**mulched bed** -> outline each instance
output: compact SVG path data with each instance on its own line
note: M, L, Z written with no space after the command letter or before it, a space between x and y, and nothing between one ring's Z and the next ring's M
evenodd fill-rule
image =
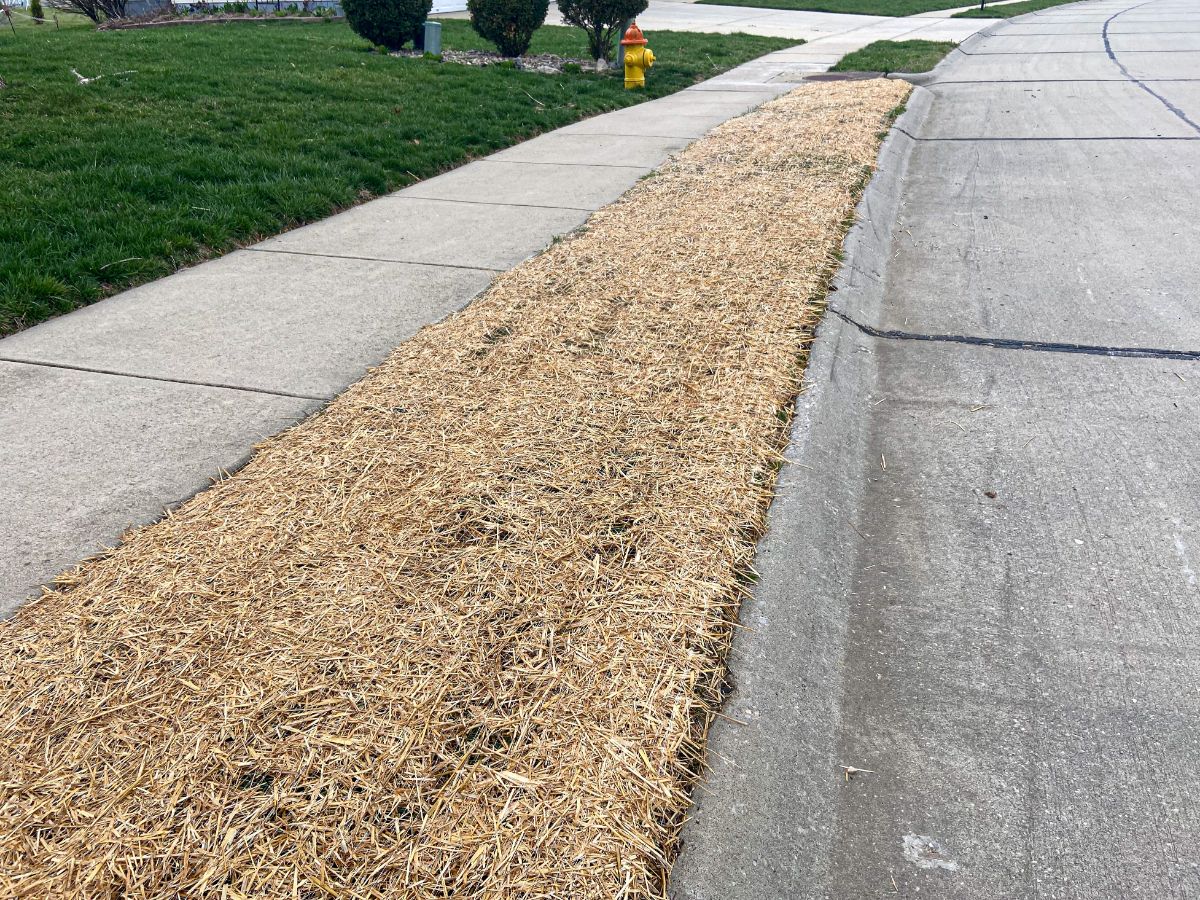
M422 331L318 415L263 444L248 466L78 569L0 628L0 896L25 897L533 898L660 898L721 685L735 610L746 589L807 348L841 239L889 116L910 90L902 81L809 85L726 124L590 220L584 231L504 275L464 311Z

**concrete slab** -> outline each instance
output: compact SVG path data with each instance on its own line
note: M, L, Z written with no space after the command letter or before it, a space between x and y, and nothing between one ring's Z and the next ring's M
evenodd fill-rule
M1179 623L1195 596L1176 549L1177 539L1193 550L1197 502L1175 460L1200 438L1194 417L1179 417L1200 395L1175 377L1170 364L894 344L842 332L826 391L855 389L843 413L870 419L870 439L855 471L840 465L856 439L828 431L803 436L795 460L822 473L791 469L755 567L763 575L734 646L734 691L723 712L743 725L718 724L710 740L710 774L698 799L672 883L675 900L749 900L764 897L870 897L894 880L898 896L1000 900L1038 893L1062 898L1187 896L1200 879L1186 845L1197 821L1197 703L1196 628ZM856 572L843 581L826 554L845 557L848 542L860 547ZM909 856L904 839L932 837L943 855ZM886 376L873 388L851 375L864 358ZM1143 513L1151 497L1173 499L1152 518ZM872 770L846 782L839 765ZM1169 788L1144 773L1161 766Z
M1153 53L1187 51L1200 51L1200 30L1186 33L1119 33L1110 35L1110 46L1119 55L1129 52L1146 52Z
M488 157L405 189L401 194L405 198L451 200L462 203L478 203L522 207L593 210L619 197L648 170L640 166L597 166L590 168L552 163L505 162Z
M677 93L656 102L655 110L665 116L673 116L678 113L685 113L692 116L701 115L723 116L727 118L743 114L765 102L765 98L760 94L731 90L727 88L704 91L690 90Z
M601 166L652 169L661 165L671 154L689 144L691 139L650 135L622 135L618 137L594 134L562 133L556 131L522 143L493 155L491 159L502 162L534 163L597 167Z
M644 134L695 139L705 134L714 127L727 119L725 115L690 115L676 114L666 119L660 110L650 105L644 104L615 113L588 119L561 129L561 133L611 135Z
M476 270L242 251L122 294L0 341L0 359L22 359L136 374L140 377L163 378L323 397L336 396L418 329L456 310L490 282L492 273Z
M938 81L956 80L981 82L1026 80L1085 81L1107 80L1122 81L1123 77L1117 67L1104 54L1000 54L970 57L970 66L936 72ZM1123 55L1122 60L1134 77L1145 79L1183 78L1188 79L1197 77L1196 62L1190 59L1191 54L1164 54L1158 57L1147 54Z
M589 212L574 209L536 208L422 199L395 194L384 200L366 204L315 224L299 228L253 246L254 252L280 252L500 270L509 268L547 246L553 238L573 230L585 221ZM487 242L479 241L480 234L489 234Z
M469 202L516 207L545 207L588 211L613 201L646 171L640 166L622 167L611 166L583 168L573 165L505 162L489 157L405 189L401 195L406 198ZM614 129L622 127L605 115L589 121L598 129ZM704 121L715 124L723 119L704 116Z
M1200 244L1200 231L1195 218L1195 198L1200 195L1200 142L1095 142L923 143L914 147L907 199L897 223L899 252L888 274L889 289L874 326L893 329L1127 346L1200 348L1200 323L1195 314L1192 286L1200 282L1200 257L1190 250ZM937 89L937 103L956 104L953 93ZM924 296L917 319L906 298ZM1136 187L1128 175L1138 171Z
M962 84L953 88L954 103L936 104L918 136L924 138L1027 138L1160 137L1165 136L1193 138L1198 134L1136 84L1106 81L1093 83L1049 83L1039 86L1004 84ZM952 79L970 79L976 74L971 64L937 72L937 85Z
M1000 41L1022 40L1027 37L1044 36L1096 35L1096 28L1094 22L1044 22L1033 16L1025 16L1004 23L1001 31L989 31L988 36Z
M1162 81L1154 83L1153 88L1156 92L1174 107L1179 110L1193 122L1200 123L1200 77L1196 81L1182 82Z
M1104 41L1101 35L1092 30L1084 33L1069 35L1036 35L1022 37L1019 44L1014 44L1012 40L1003 34L994 37L982 35L970 43L969 49L964 50L968 55L979 56L993 54L1020 54L1025 55L1075 53L1082 52L1105 53Z
M1200 51L1187 50L1160 54L1146 51L1133 52L1125 51L1119 53L1118 58L1132 77L1142 79L1167 78L1187 78L1194 79L1200 76Z
M792 52L772 58L777 62L781 61L793 64L832 60L836 61L849 52L858 49L858 41L850 39L831 38L808 45L801 51Z
M756 96L759 103L765 102L782 94L788 90L771 83L764 84L760 81L748 82L738 82L731 80L715 81L711 84L690 89L694 92L708 93L715 92L731 92L744 93ZM779 69L773 67L769 73L763 72L764 77L773 78Z
M824 51L814 51L813 46L823 46L821 42L813 41L775 52L759 59L763 60L790 61L809 59L815 53L819 54ZM835 38L827 38L821 40L833 40Z
M92 553L114 544L128 526L154 520L165 507L188 498L226 468L235 467L254 443L278 431L320 406L318 401L0 362L0 472L0 509L5 510L0 525L0 616L9 614L21 600L38 592L38 586Z
M836 791L839 827L830 848L828 897L864 896L894 878L901 896L983 898L1024 897L1035 884L1039 896L1155 898L1190 895L1200 883L1188 836L1198 831L1200 689L1193 660L1200 640L1188 617L1197 593L1181 563L1179 545L1192 552L1198 503L1177 460L1192 456L1197 420L1179 412L1200 400L1195 388L1179 381L1171 363L879 343L869 345L887 382L878 385L865 480L864 554L871 558L847 589L851 601L838 762L873 771L847 783L825 773L827 790ZM936 840L939 852L905 853L909 836Z
M936 24L906 33L897 39L909 39L914 38L937 41L950 41L958 43L965 40L987 25L980 24L984 20L962 20L958 22L950 21L937 21Z
M1022 19L1005 24L1005 36L1015 37L1038 34L1093 34L1097 24L1095 20L1072 22L1060 20L1054 21L1046 21L1031 17L1023 17ZM1145 22L1132 22L1122 17L1110 25L1109 30L1110 37L1133 34L1174 34L1196 31L1194 24L1189 20L1178 22L1167 22L1157 19Z

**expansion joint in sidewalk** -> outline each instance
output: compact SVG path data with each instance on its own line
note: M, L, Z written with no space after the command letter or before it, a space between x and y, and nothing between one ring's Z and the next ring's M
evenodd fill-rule
M0 357L0 363L32 366L90 373L118 377L242 392L326 402L334 398L327 395L314 395L225 383L166 377L94 367L90 367L42 360L23 359L12 357Z
M349 259L365 261L457 269L499 273L507 270L500 268L415 260L407 260L361 256L346 254L320 253L269 247L247 247L246 251L262 253L273 253L322 258L343 259Z
M507 207L582 212L590 213L595 211L591 208L555 205L500 202L473 200L454 198L413 195L403 196L393 194L378 198L384 200L434 202L500 207Z

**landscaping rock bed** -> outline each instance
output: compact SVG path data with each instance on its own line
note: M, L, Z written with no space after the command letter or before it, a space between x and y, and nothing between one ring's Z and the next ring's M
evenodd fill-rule
M570 67L580 69L594 69L595 65L594 61L586 59L561 57L553 54L545 54L517 57L506 57L494 51L468 50L447 50L441 54L441 61L473 66L488 66L508 63L523 71L533 71L545 74L560 74ZM392 55L410 58L419 58L423 56L423 52L411 50L403 50Z

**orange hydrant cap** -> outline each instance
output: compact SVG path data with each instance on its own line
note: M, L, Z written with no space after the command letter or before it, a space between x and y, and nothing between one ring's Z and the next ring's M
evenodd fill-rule
M636 22L633 22L620 42L620 46L639 45L646 45L648 42Z

